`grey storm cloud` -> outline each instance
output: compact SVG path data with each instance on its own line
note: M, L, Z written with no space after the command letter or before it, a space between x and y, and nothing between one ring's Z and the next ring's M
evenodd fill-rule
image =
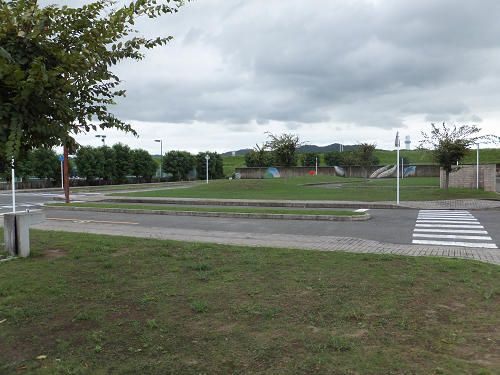
M482 106L491 106L498 94L500 46L500 2L493 0L472 1L436 0L405 1L395 0L365 1L361 0L345 1L319 0L308 2L301 0L255 0L249 1L199 0L188 3L176 14L137 23L137 28L148 36L173 35L174 41L158 50L146 51L146 59L140 62L126 62L117 67L117 75L124 79L123 88L127 89L127 98L118 100L114 113L123 119L149 122L225 124L228 131L241 131L245 126L264 127L272 121L282 122L287 129L294 130L304 124L327 123L387 129L404 128L406 116L416 116L429 123L453 120L481 122ZM482 101L481 94L484 86L489 98Z
M187 4L176 17L189 8L189 16L183 18L185 32L175 36L180 46L169 56L169 46L165 46L166 65L177 58L174 54L183 48L192 50L196 59L196 49L209 49L220 61L219 72L209 71L195 82L190 79L191 72L187 68L174 75L149 78L149 89L141 88L146 82L130 79L128 106L119 110L126 116L145 121L185 122L200 121L211 123L244 124L255 121L261 124L273 121L295 124L315 123L338 119L363 126L390 128L402 126L402 115L419 114L427 121L438 117L447 121L451 115L469 116L470 108L459 95L449 92L441 98L442 89L460 83L475 84L490 77L498 80L499 70L491 54L499 55L500 28L496 18L500 13L500 3L488 0L479 3L448 1L422 1L416 2L384 1L373 3L361 1L317 1L313 3L298 1L241 1L227 6L227 1L206 0ZM204 70L204 61L201 55L199 61L191 65L197 71ZM342 112L337 117L331 112Z

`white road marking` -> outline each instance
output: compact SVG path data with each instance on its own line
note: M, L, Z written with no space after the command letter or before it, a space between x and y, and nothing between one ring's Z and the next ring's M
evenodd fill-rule
M438 223L457 224L463 224L467 222L467 223L480 225L481 224L476 222L470 221L459 221L453 220L455 221L436 220L418 220L417 218L417 223Z
M416 227L429 227L436 228L434 227L443 228L468 228L472 229L479 228L484 228L483 226L479 224L478 226L477 224L471 225L463 225L443 224L445 225L439 224L416 224Z
M434 234L415 233L414 232L413 237L425 237L432 238L453 239L462 239L477 240L492 241L491 237L487 236L478 236L456 235Z
M354 212L365 212L369 210L370 209L358 209L356 210L352 211Z
M496 245L492 243L473 243L461 242L445 241L441 241L419 240L413 240L413 244L431 245L444 246L454 246L463 247L480 248L484 248L497 249Z
M453 229L433 229L419 228L415 228L414 231L417 232L440 232L455 233L459 233L480 234L488 234L487 231L483 230L473 230Z
M486 242L492 240L488 233L472 214L467 211L456 211L440 210L436 211L430 210L420 210L414 229L412 244L448 246L487 248L498 249L497 244L490 242ZM455 241L457 240L466 240L464 241ZM480 234L485 235L487 236L480 236Z

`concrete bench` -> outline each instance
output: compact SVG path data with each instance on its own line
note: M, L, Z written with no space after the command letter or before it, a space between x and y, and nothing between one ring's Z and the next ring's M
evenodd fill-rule
M4 214L4 239L5 245L4 250L16 256L28 257L30 253L29 225L44 222L46 218L45 212L41 210L34 210L32 211L9 213Z

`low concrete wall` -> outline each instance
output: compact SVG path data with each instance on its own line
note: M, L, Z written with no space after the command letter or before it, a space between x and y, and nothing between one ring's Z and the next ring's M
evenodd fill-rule
M69 187L100 186L146 183L152 183L167 182L169 181L168 177L158 178L140 178L139 180L135 178L130 178L123 180L96 180L74 179L69 179ZM31 181L15 182L15 190L32 189L40 189L61 187L61 180L57 181ZM12 187L11 183L4 183L0 183L0 190L11 190Z
M267 168L249 167L245 168L235 168L235 173L240 173L242 179L253 179L264 178ZM310 175L310 171L315 171L315 167L294 167L287 169L279 167L276 167L280 173L281 177L287 176L288 177L293 177ZM415 177L439 177L439 167L434 165L417 165ZM349 167L341 166L346 173L346 177L354 177L363 178L364 176L362 167L356 166ZM338 176L335 171L334 167L324 166L318 166L318 175ZM382 167L383 166L370 166L368 170L367 176L370 176L373 172ZM415 166L415 163L410 165Z
M453 166L454 170L449 177L449 188L461 188L476 189L478 180L479 181L479 188L485 191L496 191L496 164L479 164L479 179L477 174L477 164L473 165L463 165ZM445 178L445 172L441 167L440 172L440 188L445 188L446 179Z

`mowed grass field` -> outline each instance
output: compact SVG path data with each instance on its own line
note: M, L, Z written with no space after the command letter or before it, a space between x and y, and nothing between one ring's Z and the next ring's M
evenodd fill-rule
M282 179L240 180L223 180L211 181L207 184L201 183L191 188L158 190L128 193L124 192L112 194L113 195L141 197L170 197L193 198L242 199L300 200L327 200L350 201L396 201L396 189L377 188L369 189L363 187L392 185L396 187L396 181L381 181L371 182L367 184L361 183L362 179L344 179L346 178L319 175L288 178L286 182ZM487 198L491 199L500 198L497 193L473 189L449 189L449 194L445 194L444 189L427 189L433 187L439 186L439 178L408 178L400 180L400 201L424 201L450 199L473 199ZM328 188L320 186L302 186L311 183L329 183L333 184L344 183L348 181L358 182L352 185L346 184L341 188Z
M377 374L498 374L500 359L500 267L471 260L294 250L281 248L260 248L31 230L32 256L0 264L0 374ZM0 243L3 239L3 228L0 228Z

